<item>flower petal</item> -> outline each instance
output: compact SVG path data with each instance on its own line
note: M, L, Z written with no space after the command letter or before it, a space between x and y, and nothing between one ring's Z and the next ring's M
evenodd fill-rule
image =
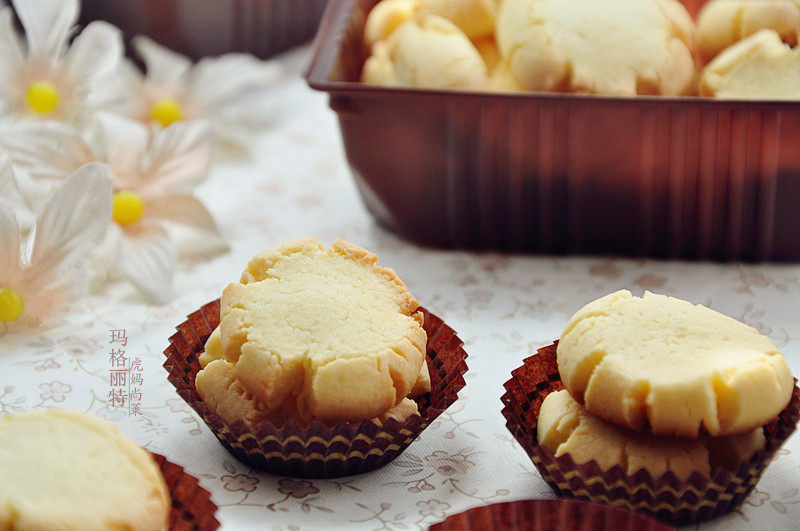
M145 205L145 212L148 217L183 226L192 230L196 234L187 234L181 233L181 237L175 240L180 254L207 254L223 252L229 248L223 239L211 214L201 201L189 194L173 193L146 200Z
M26 33L29 55L50 60L54 63L62 54L70 33L78 18L78 0L12 0L14 7Z
M98 132L96 142L103 158L109 165L114 175L116 189L133 190L138 190L142 185L140 181L140 167L146 152L150 134L146 126L132 119L109 113L99 113L96 117Z
M174 245L165 228L157 222L145 220L130 228L123 231L117 254L117 266L120 271L138 290L150 303L164 303L169 298L172 285L177 257Z
M97 247L105 235L111 216L112 189L110 172L107 165L98 163L89 163L81 167L69 176L61 187L51 195L38 215L31 255L31 264L36 273L45 277L85 274L85 264L92 251Z
M214 132L217 141L227 148L244 149L249 142L253 134L266 127L274 118L277 111L270 95L281 75L281 70L275 63L260 61L251 56L239 54L231 54L218 58L210 58L201 60L192 72L188 98L196 108L194 112L197 116L208 120L214 124Z
M206 58L201 60L192 71L190 83L190 90L193 100L205 106L215 106L233 102L243 97L272 88L281 76L282 69L276 63L261 61L252 56L243 54L229 54L216 58Z
M94 85L87 100L88 106L97 111L105 111L132 117L139 119L147 105L144 101L143 76L136 66L128 59L122 58L113 70L102 75Z
M12 83L21 70L24 60L23 52L19 37L14 26L13 13L10 7L5 7L0 10L0 77L4 84L8 85Z
M32 179L61 181L85 163L95 160L96 158L77 129L65 123L52 121L19 121L5 127L0 132L0 145L10 156L15 166L22 170Z
M144 36L137 36L132 39L133 46L146 65L147 78L158 84L173 85L180 83L181 78L188 72L192 65L190 59L167 48Z
M3 281L7 282L15 278L20 267L19 258L20 247L19 230L19 226L12 210L1 198L0 201L0 287L3 287Z
M97 76L113 69L121 59L123 51L122 34L120 30L110 24L100 21L91 23L75 38L65 59L67 66L71 73L72 81L77 84L84 84L88 87L92 85Z
M209 168L213 152L213 141L207 123L198 121L175 122L166 128L155 133L147 156L142 168L143 195L154 197L173 190L192 186L205 177Z
M15 173L12 166L11 159L4 153L0 153L0 197L13 212L20 226L21 231L25 233L33 226L34 217L29 205L19 189ZM0 247L0 254L5 252L4 248Z

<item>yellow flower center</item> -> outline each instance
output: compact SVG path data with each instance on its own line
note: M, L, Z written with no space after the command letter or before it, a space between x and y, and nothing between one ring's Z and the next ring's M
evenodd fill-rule
M13 290L6 288L0 288L0 322L7 323L14 321L20 318L24 312L25 307L21 296Z
M126 191L121 191L114 194L112 206L112 216L114 221L122 226L130 225L138 221L142 217L144 210L144 204L140 196L134 192Z
M151 120L155 121L166 127L175 122L183 118L183 110L179 101L170 98L158 100L154 103L151 109Z
M48 81L40 81L29 84L25 94L25 100L31 111L41 114L48 114L54 111L58 107L59 101L59 94L57 89L54 84Z

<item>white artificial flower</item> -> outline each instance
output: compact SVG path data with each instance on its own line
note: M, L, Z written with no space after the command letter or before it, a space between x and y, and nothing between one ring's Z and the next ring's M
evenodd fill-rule
M29 249L22 249L22 241L17 220L9 205L0 198L0 333L4 333L9 323L18 323L45 325L50 323L54 315L75 299L85 285L88 258L105 236L111 215L112 197L111 179L108 167L104 164L92 163L83 166L67 177L48 199L38 214L33 238Z
M35 215L24 195L20 191L16 176L13 170L10 157L5 153L0 152L0 197L12 211L19 223L21 232L26 235L32 228L35 221Z
M165 127L179 120L204 120L210 123L215 139L224 147L242 150L251 143L253 135L267 126L274 111L269 96L279 76L279 68L275 63L264 62L245 54L229 54L214 58L204 58L195 65L186 57L170 50L145 37L140 36L133 39L133 45L146 66L146 75L142 75L129 61L123 61L118 69L117 88L121 101L119 111L144 123L155 123Z
M95 86L114 70L120 60L123 48L120 30L104 22L92 22L69 44L78 16L78 0L11 0L25 31L25 40L21 39L14 26L14 16L11 7L0 8L0 114L21 118L43 118L74 123L83 122L92 105L102 105L100 101L90 102L90 94Z
M131 282L148 301L160 303L169 297L178 254L221 252L227 248L209 211L189 190L208 173L213 151L213 142L206 123L187 121L152 131L145 125L125 117L101 112L93 123L94 150L75 128L56 122L22 123L0 135L0 147L9 153L15 166L35 182L53 182L66 171L90 161L98 160L108 164L112 173L114 194L110 240L104 247L111 248L111 259L115 269ZM181 227L201 236L188 241L186 231L180 232Z

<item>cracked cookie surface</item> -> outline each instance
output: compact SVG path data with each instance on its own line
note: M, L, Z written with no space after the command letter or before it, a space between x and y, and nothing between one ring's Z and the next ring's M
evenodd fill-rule
M216 404L222 417L242 418L252 423L265 419L280 423L291 418L303 423L315 419L326 421L357 421L387 415L410 411L410 404L404 401L427 372L423 364L427 340L417 302L392 269L376 266L377 256L357 246L338 239L327 251L313 238L301 238L270 249L251 260L239 283L229 285L222 295L220 328L209 340L204 362L208 364L197 376L197 391L207 404Z
M739 463L747 461L759 450L764 448L766 440L761 427L744 434L712 439L682 439L662 437L630 431L616 426L591 415L564 390L549 394L542 403L538 419L538 441L549 448L557 458L568 453L578 465L595 459L603 470L607 470L617 465L621 466L630 476L644 468L655 478L671 470L680 479L685 479L694 472L706 475L718 467L735 469Z
M591 413L620 426L667 436L698 437L702 432L715 436L743 433L769 422L789 403L793 387L793 379L786 360L770 340L751 327L708 308L685 301L647 292L640 299L627 291L619 291L592 302L581 309L568 322L557 348L558 367L565 387Z
M692 56L694 25L686 9L675 0L504 0L499 10L496 34L499 47L508 71L524 90L578 92L623 95L649 94L654 95L680 95L688 90L694 75L694 62Z

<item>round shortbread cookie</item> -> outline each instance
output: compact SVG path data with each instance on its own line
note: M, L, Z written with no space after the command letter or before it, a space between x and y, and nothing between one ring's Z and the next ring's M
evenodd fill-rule
M417 0L381 0L369 13L365 22L364 37L365 42L370 48L374 47L376 43L387 39L399 25L414 17L418 8L418 4Z
M800 46L793 49L781 41L780 36L773 31L764 29L757 32L723 51L703 71L699 81L700 96L733 99L800 100Z
M497 9L499 4L499 0L417 0L420 14L433 14L448 19L461 29L470 39L492 36L495 30Z
M681 95L689 89L694 73L694 63L692 55L694 24L685 8L676 0L505 0L501 5L498 16L496 38L508 71L524 90L578 92L623 95L649 94L654 95Z
M159 531L167 528L170 505L170 497L159 468L150 455L122 434L112 425L95 417L81 413L59 410L39 410L25 413L5 415L0 421L0 529L29 530L57 529L70 530L99 530L128 529L132 531Z
M436 15L420 15L399 24L386 39L375 43L372 54L365 63L362 74L362 81L385 86L403 86L448 89L484 89L488 82L487 66L473 43L453 22Z
M698 50L701 58L705 63L711 60L726 48L762 29L771 29L778 33L783 42L793 46L797 44L800 33L800 0L712 0L704 5L698 16Z
M789 402L793 387L793 378L785 358L769 339L753 328L708 308L678 299L646 292L642 298L632 296L629 291L618 291L588 304L576 313L567 324L557 348L558 368L565 387L591 413L620 426L670 436L697 437L703 432L716 436L744 433L765 424L779 414Z
M209 396L227 388L220 381L238 382L241 388L238 395L252 402L254 411L267 411L262 416L280 422L282 417L292 417L303 423L312 419L357 421L381 416L408 396L420 378L427 340L417 302L393 270L375 265L378 257L359 247L338 239L326 252L314 238L301 238L270 249L251 260L239 283L228 285L222 296L219 341L224 361L233 366L221 366L213 360L196 376L197 389L204 401L225 403L233 415L240 408L241 400ZM222 378L210 378L207 372L213 365Z
M671 470L679 479L685 479L695 472L706 475L718 467L734 469L741 463L747 461L759 450L764 448L766 440L761 427L744 434L710 439L683 439L663 437L626 430L604 421L592 415L569 395L568 391L562 390L548 395L542 403L538 418L538 441L549 448L557 458L568 453L578 465L595 459L604 471L619 464L629 476L644 468L655 478Z
M214 412L219 415L229 424L242 420L252 427L264 421L269 421L276 425L283 425L292 419L302 423L309 422L311 418L305 418L298 412L295 398L290 396L278 408L270 409L246 391L236 377L234 365L222 359L215 359L197 374L196 385L203 402ZM420 413L416 402L409 398L404 398L399 403L372 420L380 424L392 417L403 423L409 416ZM431 384L428 379L428 391ZM412 389L411 397L415 396ZM424 381L421 376L419 381Z
M364 35L365 41L369 47L373 47L378 41L386 40L400 24L414 17L423 17L427 15L435 15L446 19L453 23L470 39L490 38L494 36L496 16L499 0L382 0L369 12L365 25Z

